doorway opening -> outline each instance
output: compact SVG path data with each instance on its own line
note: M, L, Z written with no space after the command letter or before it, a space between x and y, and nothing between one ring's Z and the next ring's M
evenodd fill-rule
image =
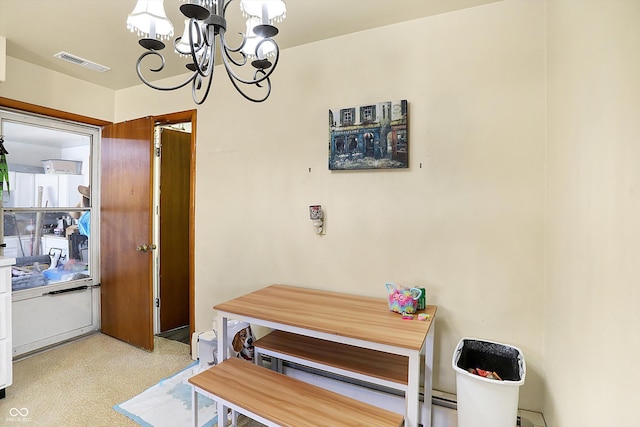
M154 130L154 160L153 225L154 241L158 242L153 261L154 313L154 334L166 338L190 344L192 303L191 299L190 280L192 261L190 257L190 229L191 225L190 196L192 164L192 122L156 123Z

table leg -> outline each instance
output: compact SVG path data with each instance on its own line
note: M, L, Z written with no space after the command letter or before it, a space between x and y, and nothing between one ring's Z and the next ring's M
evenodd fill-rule
M218 339L217 346L218 344L217 353L217 359L218 363L222 362L228 358L228 348L227 343L228 337L227 330L228 318L219 315L216 323L218 327L217 335Z
M216 401L217 418L218 422L217 423L217 427L226 427L228 424L228 418L227 414L228 412L228 408L224 405L222 401Z
M423 427L431 427L432 421L432 393L433 371L433 354L434 346L435 324L435 318L431 320L431 325L423 347L424 351L424 364L425 368L423 393L424 397L424 419L422 422Z
M419 388L420 384L420 368L421 352L413 352L409 357L408 381L408 385L406 399L405 427L417 427L419 418L419 406L420 392Z
M254 348L254 363L259 366L263 367L264 365L263 366L262 356L258 348L256 348L258 347Z
M227 329L228 321L227 317L218 314L217 321L218 331L217 335L218 339L218 346L217 350L218 359L218 363L221 363L229 357L227 344L228 340L228 336ZM225 426L227 425L227 409L220 400L217 403L218 427Z
M199 427L198 422L198 393L196 390L195 386L192 385L192 413L193 427Z
M232 418L231 426L233 427L237 427L238 426L237 421L238 418L237 413L235 410L232 410L231 414Z

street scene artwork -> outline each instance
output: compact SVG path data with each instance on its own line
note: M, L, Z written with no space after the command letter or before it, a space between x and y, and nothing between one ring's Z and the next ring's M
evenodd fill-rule
M407 100L398 100L354 107L338 108L329 110L329 170L384 169L408 168L408 123Z

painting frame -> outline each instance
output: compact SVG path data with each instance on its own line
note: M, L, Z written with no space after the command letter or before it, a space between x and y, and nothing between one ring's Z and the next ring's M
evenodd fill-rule
M408 100L396 100L343 108L335 108L329 109L329 157L328 162L329 170L405 169L409 167Z

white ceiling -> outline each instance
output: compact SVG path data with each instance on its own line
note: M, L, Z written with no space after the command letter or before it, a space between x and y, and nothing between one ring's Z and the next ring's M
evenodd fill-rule
M137 43L137 37L126 28L126 17L133 9L137 0L0 0L0 35L7 39L7 55L112 89L119 89L140 84L135 69L136 60L143 50ZM281 50L292 47L363 30L481 5L494 2L499 0L286 0L287 14L285 21L278 25L280 33L276 38ZM111 68L108 72L100 73L54 58L60 50ZM184 20L178 9L180 0L165 0L165 9L174 26L175 35L181 35ZM244 21L240 19L236 0L229 6L227 34L244 31ZM167 68L162 77L184 74L186 60L167 62Z
M2 133L6 143L18 143L34 145L43 145L51 147L64 148L69 148L89 145L91 141L90 137L85 134L78 134L61 130L6 121L2 123Z

